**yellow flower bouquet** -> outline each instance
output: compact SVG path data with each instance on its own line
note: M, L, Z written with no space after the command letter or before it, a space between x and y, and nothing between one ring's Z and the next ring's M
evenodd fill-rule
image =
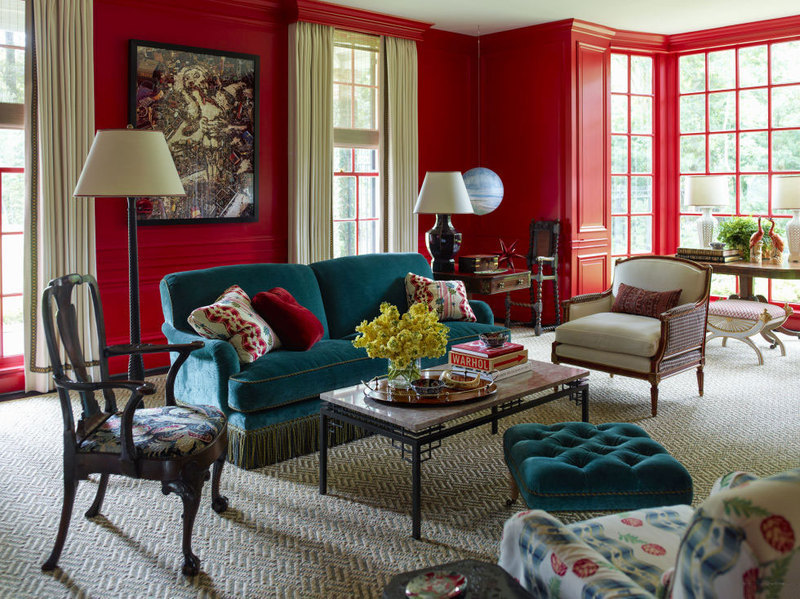
M389 360L388 376L390 385L406 389L413 380L420 377L420 366L419 359L423 357L433 358L442 356L446 353L448 328L438 321L437 313L430 310L425 303L416 303L411 305L406 313L401 316L397 307L386 302L380 305L380 315L370 322L364 320L356 328L358 335L352 342L356 348L365 348L370 358L385 358Z

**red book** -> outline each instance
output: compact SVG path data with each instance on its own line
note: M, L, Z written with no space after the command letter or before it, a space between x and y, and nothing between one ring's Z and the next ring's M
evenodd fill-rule
M502 370L526 362L528 358L527 350L523 349L524 350L492 358L464 354L458 351L451 351L449 354L449 363L455 366L476 370L488 372L494 370Z
M516 343L506 342L501 346L494 348L486 346L482 341L478 340L470 342L453 345L451 349L459 352L463 354L478 356L488 358L492 358L511 353L520 351L524 349L523 345Z

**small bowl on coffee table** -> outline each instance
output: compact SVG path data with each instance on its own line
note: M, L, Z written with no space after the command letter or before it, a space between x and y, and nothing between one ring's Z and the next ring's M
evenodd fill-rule
M412 381L411 386L415 393L420 397L437 397L444 389L444 385L439 379L423 378Z
M503 346L508 340L508 334L504 331L498 331L496 332L479 334L480 341L487 347L494 348Z

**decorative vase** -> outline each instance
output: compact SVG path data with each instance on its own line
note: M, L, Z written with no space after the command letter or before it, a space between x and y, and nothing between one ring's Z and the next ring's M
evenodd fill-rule
M759 241L750 247L750 262L754 264L761 265L762 263L762 254L763 242Z
M388 359L388 371L387 375L389 387L396 389L409 389L413 381L421 377L421 358L416 358L408 362L402 362Z

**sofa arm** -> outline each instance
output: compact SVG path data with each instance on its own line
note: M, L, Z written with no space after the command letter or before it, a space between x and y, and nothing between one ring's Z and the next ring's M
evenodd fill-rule
M708 306L706 301L699 304L685 304L676 307L660 315L662 336L666 341L662 357L668 357L692 349L704 347L706 335L706 322Z
M579 295L563 302L564 322L575 320L582 317L597 313L610 311L613 303L613 297L610 290L600 293Z
M478 323L493 325L494 323L494 315L488 303L478 300L469 300L469 304L475 315Z
M598 597L613 591L614 597L643 598L652 599L653 595L639 586L609 562L598 552L582 541L557 518L542 510L534 510L517 513L505 523L500 550L499 565L536 596L561 597Z

